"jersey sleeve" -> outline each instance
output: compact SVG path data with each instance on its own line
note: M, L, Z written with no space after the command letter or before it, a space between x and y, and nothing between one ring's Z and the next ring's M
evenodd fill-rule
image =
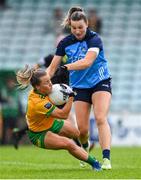
M88 48L94 48L95 47L100 49L101 51L103 48L103 44L101 38L97 35L95 35L95 36L91 38L88 42Z
M65 54L65 48L63 40L61 41L60 41L57 47L55 55L62 56L66 55Z
M48 118L50 115L56 107L56 106L51 103L50 101L44 100L42 101L36 105L36 111L38 114L42 114L47 116Z

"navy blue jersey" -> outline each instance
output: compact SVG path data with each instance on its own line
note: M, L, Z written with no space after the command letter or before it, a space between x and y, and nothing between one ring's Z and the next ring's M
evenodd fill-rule
M73 34L69 35L62 40L60 42L57 47L56 54L56 55L61 56L67 55L68 59L67 63L72 63L81 59L84 59L88 50L88 49L96 47L100 50L98 55L97 57L91 66L85 69L81 70L71 70L70 73L70 85L71 87L80 88L90 88L94 86L101 81L109 78L110 76L107 65L107 61L104 56L103 44L99 36L96 32L90 31L88 28L86 34L85 39L81 40L76 39L74 35Z

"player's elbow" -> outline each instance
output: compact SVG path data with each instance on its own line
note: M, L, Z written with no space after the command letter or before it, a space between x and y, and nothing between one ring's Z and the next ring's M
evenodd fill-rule
M52 115L56 118L63 119L67 119L68 118L69 112L64 112L64 111L60 109L56 114L54 114Z

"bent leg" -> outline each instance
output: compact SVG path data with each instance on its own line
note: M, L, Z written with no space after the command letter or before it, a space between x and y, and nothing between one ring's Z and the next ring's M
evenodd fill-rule
M45 136L44 142L45 144L45 148L48 149L53 149L55 150L60 149L64 149L68 150L70 154L71 154L78 159L86 161L88 158L88 153L74 143L73 140L70 139L66 137L60 136L57 134L51 133L53 132L48 131Z
M64 120L64 124L62 128L58 134L62 136L68 137L71 138L78 138L80 134L78 129L72 125L72 123L70 121Z
M92 166L93 168L94 169L98 171L101 170L101 167L99 163L96 159L92 157L82 148L76 145L73 141L73 140L70 139L66 137L60 136L57 134L55 134L50 131L48 131L45 136L44 142L45 144L46 149L65 149L73 156L78 159L86 162Z

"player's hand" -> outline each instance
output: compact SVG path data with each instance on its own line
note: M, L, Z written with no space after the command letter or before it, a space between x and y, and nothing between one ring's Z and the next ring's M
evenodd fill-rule
M73 91L69 93L69 97L74 97L78 94L77 93Z
M58 69L58 75L61 75L59 76L63 75L62 76L65 74L68 72L67 68L64 64L62 67L61 65Z

